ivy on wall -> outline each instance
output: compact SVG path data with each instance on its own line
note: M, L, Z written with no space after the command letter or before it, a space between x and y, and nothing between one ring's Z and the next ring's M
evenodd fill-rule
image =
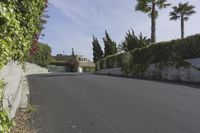
M47 0L0 0L0 70L11 60L16 60L20 62L23 62L26 58L27 53L31 51L32 52L34 52L34 49L30 49L37 44L37 41L41 32L43 28L43 25L45 21L43 18L44 14L44 11L47 6ZM8 115L4 109L2 104L0 106L0 133L5 133L9 132L11 126L11 122L9 120ZM2 79L0 82L0 90L1 100L0 102L2 103L3 95L2 96L4 87Z

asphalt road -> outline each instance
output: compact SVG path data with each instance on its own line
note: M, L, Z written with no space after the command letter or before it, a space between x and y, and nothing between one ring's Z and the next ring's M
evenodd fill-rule
M38 106L38 110L33 115L32 126L38 129L39 133L200 133L200 85L185 84L156 81L151 81L118 77L104 76L88 74L65 74L60 73L56 74L33 75L28 77L31 90L31 103Z

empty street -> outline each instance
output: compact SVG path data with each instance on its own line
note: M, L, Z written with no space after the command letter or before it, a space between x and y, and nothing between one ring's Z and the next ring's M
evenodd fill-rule
M171 82L155 81L134 79L128 78L107 76L88 74L58 73L53 73L51 74L45 74L28 76L31 94L30 95L31 104L34 105L37 110L33 115L31 126L37 129L39 133L200 133L200 85L196 84L177 83Z

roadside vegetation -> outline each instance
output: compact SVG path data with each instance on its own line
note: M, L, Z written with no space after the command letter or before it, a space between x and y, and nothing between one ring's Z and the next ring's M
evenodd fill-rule
M44 11L47 6L47 0L39 0L35 1L23 0L18 1L14 0L0 0L0 32L1 30L0 39L0 71L9 61L14 60L20 62L18 63L23 63L26 59L29 52L34 53L35 51L34 47L36 47L37 46L39 37L41 32L43 28L43 24L47 21L45 21L46 16L44 12ZM13 122L11 121L7 112L3 107L4 93L4 89L6 86L5 82L2 79L0 82L0 133L9 133L12 125L13 125Z
M34 53L28 53L27 58L27 60L25 61L36 64L42 67L47 67L50 63L50 62L54 61L53 57L51 55L51 47L46 44L39 43L36 47L35 49L36 49Z
M15 126L12 127L10 133L36 133L37 131L37 130L31 127L30 126L29 124L31 119L32 113L36 112L37 111L37 107L32 105L28 105L28 107L27 108L23 108L22 110L22 108L18 109L18 112L17 110L16 115L14 119L15 123Z
M128 52L118 54L105 57L96 62L96 67L97 70L109 68L113 68L122 67L123 71L127 74L130 74L137 77L143 74L150 64L157 63L160 65L158 67L174 66L179 67L187 67L191 65L183 61L186 59L199 58L200 58L200 35L198 34L182 39L174 40L166 42L161 42L146 46L147 47L137 48Z
M131 30L130 32L129 30L126 34L125 39L122 43L121 46L121 51L123 51L128 52L137 48L140 48L150 45L150 39L146 37L143 36L141 32L139 36L136 36L133 30Z
M172 5L166 1L168 0L137 0L137 4L135 8L136 11L141 11L148 14L150 16L152 25L151 26L151 38L146 37L141 34L135 35L133 28L127 32L124 41L122 41L117 48L116 44L110 37L106 30L105 37L103 40L104 44L104 53L102 50L98 40L96 37L93 37L93 50L94 60L96 63L96 70L121 67L124 73L138 77L142 75L149 66L151 64L157 63L160 68L167 66L187 67L191 65L183 61L186 59L200 58L200 53L199 55L200 47L200 36L199 34L191 36L184 38L184 25L185 21L189 20L189 18L192 14L196 13L194 6L188 3L179 3L178 6L172 6L172 10L169 14L169 20L176 20L181 19L181 39L174 40L170 41L156 43L156 20L158 17L158 10L169 7ZM108 38L109 41L105 41L105 38ZM115 52L109 52L113 50ZM117 53L115 50L117 49Z
M160 63L160 67L167 65L166 62L171 62L178 67L183 66L187 67L189 64L184 63L184 59L196 58L200 58L200 35L195 35L185 38L184 37L184 32L185 22L190 19L188 18L195 13L195 7L187 3L181 3L177 6L173 6L170 15L170 20L181 20L181 39L156 43L156 21L159 15L159 11L172 5L166 1L168 0L137 0L137 4L134 10L143 12L149 15L151 19L151 38L146 37L141 34L135 36L134 30L128 31L123 42L118 45L110 36L106 30L103 40L104 46L104 52L97 38L93 35L93 52L94 58L93 58L97 65L97 70L106 68L121 67L125 73L139 75L145 71L149 64L156 63ZM37 64L43 67L47 67L50 62L54 62L51 56L51 49L47 44L43 44L38 42L41 32L44 28L43 26L46 22L47 14L46 16L45 10L48 4L48 0L38 0L34 1L26 0L0 0L0 32L1 30L0 39L0 70L11 60L17 61L22 64L26 61ZM9 133L14 122L10 120L9 115L3 107L4 93L4 88L6 87L6 83L2 80L0 80L0 133ZM66 63L71 65L72 67L77 66L77 62L73 59ZM57 65L62 63L56 61ZM74 57L74 50L72 53Z

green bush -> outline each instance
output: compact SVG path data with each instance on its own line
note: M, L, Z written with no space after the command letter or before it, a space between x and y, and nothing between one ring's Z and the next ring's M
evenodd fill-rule
M39 0L35 1L23 0L17 1L19 0L0 0L0 32L1 30L0 39L0 69L10 60L12 59L17 60L21 62L23 62L33 43L37 41L40 33L43 28L42 26L44 22L43 17L44 10L47 5L47 0Z
M172 40L172 41L156 43L142 48L138 48L129 52L109 56L98 61L97 62L97 70L102 69L110 68L121 67L125 73L135 73L140 74L146 70L148 68L149 64L157 63L161 63L163 64L167 62L171 62L175 64L183 65L185 59L198 58L200 58L200 35L198 34L196 35L190 36L184 39Z
M175 62L181 61L185 59L198 58L200 57L200 35L193 35L195 36L191 36L184 39L174 40L167 42L162 42L150 45L150 46L138 49L131 51L131 53L133 56L133 63L136 64L148 64L164 62L172 61Z
M122 46L121 46L124 51L128 52L137 48L145 47L146 46L150 44L150 39L147 39L149 38L143 36L141 32L139 36L136 36L133 30L130 31L130 29L126 34L125 39L122 43Z
M40 43L37 47L36 53L35 53L31 55L29 55L27 60L28 62L37 64L43 67L47 67L49 64L49 63L53 61L53 59L51 55L51 50L50 46L49 46L46 44L42 44Z
M47 4L47 0L0 0L0 32L1 30L0 39L0 70L11 60L16 60L20 62L24 62L25 59L27 54L31 48L32 44L34 44L38 39L44 24L43 15L45 7L46 9ZM6 133L10 132L10 129L12 125L12 121L9 120L8 113L4 110L3 105L2 99L4 98L3 96L3 92L4 88L2 84L2 81L0 79L0 133Z
M122 53L114 55L111 55L100 60L96 62L96 70L108 68L114 68L123 66L127 64L128 64L130 56L133 56L128 52L126 53Z
M94 72L95 70L95 68L93 67L83 67L83 72Z

